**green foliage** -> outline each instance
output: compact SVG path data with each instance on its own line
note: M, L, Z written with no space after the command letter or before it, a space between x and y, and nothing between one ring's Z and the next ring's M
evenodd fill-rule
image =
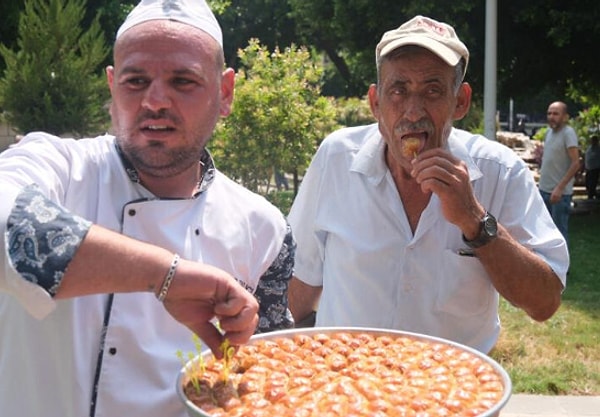
M459 1L450 2L438 0L434 1L412 0L401 1L383 0L376 2L365 0L348 1L344 0L323 1L319 0L286 0L290 7L290 15L295 19L298 42L313 46L326 53L330 61L334 64L345 83L344 96L359 96L364 94L370 83L374 82L376 77L375 62L375 47L384 32L397 27L403 22L419 13L458 24L457 30L467 38L468 19L472 18L474 22L481 21L471 12L478 7L472 4L475 2Z
M299 172L305 169L322 138L323 133L336 129L335 112L332 100L320 95L322 68L305 48L289 47L282 51L277 48L271 53L254 38L244 50L240 50L238 54L243 67L237 72L235 99L232 114L219 123L211 148L220 169L252 190L267 192L274 169L284 172Z
M117 31L129 13L140 0L87 0L86 11L86 16L82 23L82 27L89 27L94 19L98 19L104 35L110 42L114 41ZM106 61L102 63L103 68L111 62Z
M231 0L208 0L207 2L212 11L217 15L219 15L225 13L227 9L231 7Z
M294 192L290 190L286 190L282 191L276 190L265 195L266 199L278 208L285 215L289 214L293 202L294 196Z
M532 139L540 142L543 142L548 128L549 127L545 126L537 130L535 134L532 137Z
M237 69L239 66L238 51L245 48L251 38L260 39L262 45L266 46L269 50L290 45L296 41L294 22L289 18L289 7L287 1L277 0L210 0L208 3L220 22L222 28L224 41L224 51L227 65Z
M356 97L342 98L344 97L336 99L335 103L337 116L336 117L339 124L346 127L363 125L367 124L374 123L376 120L372 114L367 97L358 98Z
M574 128L575 129L580 140L580 145L585 148L589 141L590 137L593 133L598 134L600 133L600 105L595 104L584 110L580 111L577 117L571 123Z
M206 370L206 365L204 359L202 341L196 334L192 334L192 340L196 351L190 351L185 354L180 350L176 350L176 355L184 368L189 362L190 364L186 371L186 376L192 384L196 392L200 393L201 390L200 379L204 374Z
M465 117L460 120L454 122L454 126L461 129L469 131L475 133L484 134L484 113L482 104L479 102L474 100L471 104L469 111Z
M7 120L19 131L43 130L59 135L67 133L80 134L99 131L108 118L104 105L107 97L107 89L101 76L97 74L98 65L108 53L98 20L94 20L86 32L79 27L85 12L85 0L27 0L19 21L18 51L14 51L0 44L0 53L7 65L0 83L0 104L7 113Z

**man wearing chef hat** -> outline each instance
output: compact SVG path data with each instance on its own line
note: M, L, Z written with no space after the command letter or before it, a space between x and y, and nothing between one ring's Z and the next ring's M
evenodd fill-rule
M218 119L231 113L235 72L224 68L221 27L204 0L143 1L132 11L118 31L114 51L114 65L106 69L112 100L110 107L113 134L82 140L60 139L41 132L27 134L19 144L0 155L0 230L4 237L0 249L0 406L2 416L93 417L139 416L184 417L185 411L175 392L175 378L181 366L176 351L194 351L192 332L198 333L205 345L220 356L219 345L227 338L234 346L246 342L253 333L291 327L293 322L287 308L287 286L293 266L294 242L284 216L263 198L252 193L218 172L206 147Z

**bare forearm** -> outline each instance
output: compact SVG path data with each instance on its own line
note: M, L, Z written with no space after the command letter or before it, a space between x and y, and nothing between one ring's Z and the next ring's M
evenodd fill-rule
M165 309L177 320L199 335L219 358L222 354L218 349L224 338L228 338L233 345L244 344L254 332L258 319L258 304L253 296L236 282L231 275L220 269L206 264L181 259L164 302ZM113 293L147 291L157 293L164 280L173 260L174 254L165 249L129 238L98 226L92 226L71 261L55 297L64 298L100 293ZM217 330L211 322L215 318L219 319L220 330Z
M304 283L295 277L292 277L289 287L289 308L296 322L300 322L316 310L322 287L314 287Z
M511 303L527 312L529 316L538 321L544 321L551 317L560 305L562 285L559 279L549 266L538 256L521 245L513 239L503 227L499 225L499 231L497 239L485 246L476 250L476 254L491 278L493 284L499 293Z
M56 298L68 298L78 296L101 293L133 292L140 291L157 291L157 287L161 285L173 258L173 253L162 248L139 241L98 226L92 226L69 264L62 281L56 293Z
M569 169L561 181L557 186L561 190L563 190L566 186L572 179L574 177L575 177L580 168L580 166L579 162L576 163L571 165Z

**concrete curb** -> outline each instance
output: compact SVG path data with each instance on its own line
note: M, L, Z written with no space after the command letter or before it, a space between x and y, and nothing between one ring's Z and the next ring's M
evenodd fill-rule
M519 394L513 394L505 408L501 412L500 417L600 417L600 396L550 396Z

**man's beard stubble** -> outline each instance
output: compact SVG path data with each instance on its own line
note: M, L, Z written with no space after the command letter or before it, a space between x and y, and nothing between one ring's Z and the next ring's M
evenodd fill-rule
M125 129L117 127L118 123L113 119L114 132L118 144L126 157L138 172L144 175L156 178L166 178L177 175L198 163L207 141L195 140L191 146L172 148L167 148L163 142L159 141L149 142L149 144L144 146L135 145L135 143L130 139L136 129ZM134 126L140 126L143 121L148 120L154 120L162 118L170 120L176 126L180 125L179 120L165 111L154 113L148 111L138 116Z

